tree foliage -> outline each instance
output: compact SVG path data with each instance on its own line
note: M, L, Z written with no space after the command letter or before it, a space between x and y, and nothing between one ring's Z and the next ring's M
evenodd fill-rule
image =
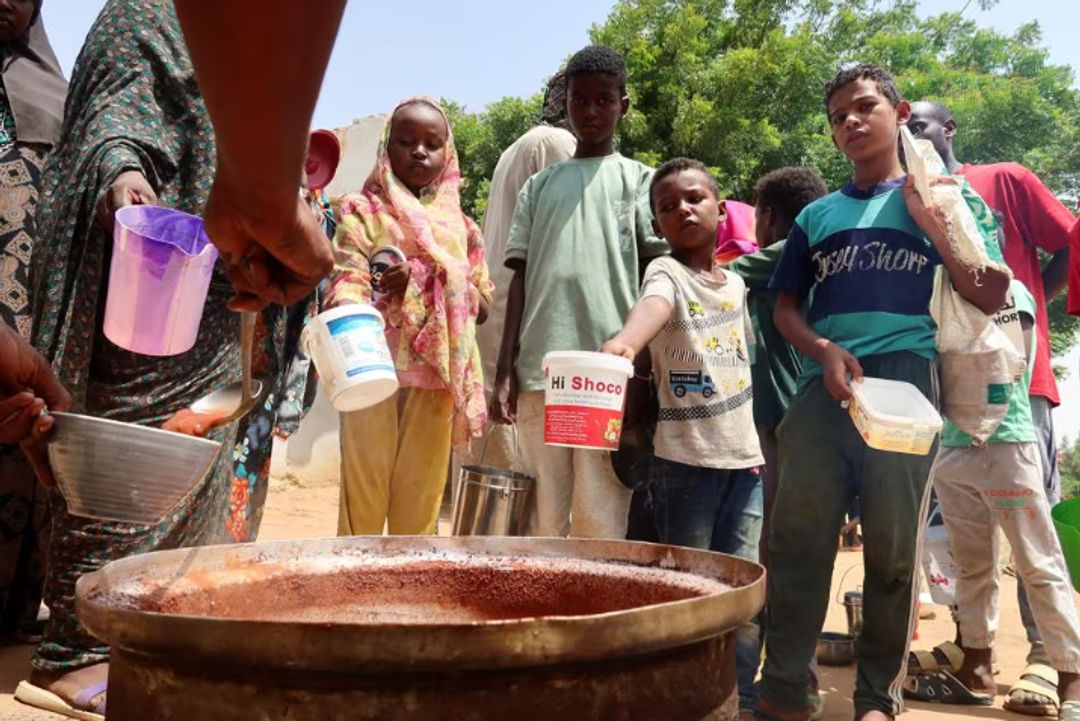
M1080 189L1080 97L1071 68L1050 63L1037 22L1030 23L1007 35L983 26L965 12L921 17L916 0L618 0L605 22L590 29L591 40L612 46L626 57L632 108L620 130L620 151L651 165L677 155L693 156L710 166L725 196L750 200L757 177L784 164L815 167L835 189L850 177L850 164L833 146L824 114L822 88L841 65L874 61L890 68L906 98L942 101L951 107L960 127L956 142L958 158L975 164L1012 160L1028 166L1061 196L1073 198ZM467 211L482 214L487 182L500 152L534 121L539 100L536 96L527 100L504 98L477 115L455 106L452 115L468 186L464 194ZM1077 329L1065 322L1064 312L1055 311L1055 350L1062 352L1074 343ZM974 5L986 10L995 0L981 0Z
M1080 494L1080 437L1071 442L1066 437L1062 441L1059 453L1059 470L1061 478L1062 499L1075 497Z
M479 221L483 217L491 177L500 154L511 144L537 122L541 112L542 93L526 99L507 97L493 103L482 112L477 114L472 113L456 102L444 99L442 103L452 126L463 178L462 206L466 213Z
M694 156L712 167L723 190L748 200L757 177L781 165L809 165L821 171L832 188L843 184L851 173L848 162L833 149L823 110L822 88L841 65L874 61L890 68L906 98L941 100L952 108L961 128L956 144L960 159L978 163L1013 160L1030 167L1060 193L1080 190L1080 95L1072 87L1072 69L1049 64L1037 23L1026 24L1011 35L999 34L956 12L920 18L915 1L823 0L620 0L605 23L591 29L592 39L615 47L626 56L634 109L621 134L624 152L649 163L676 155Z

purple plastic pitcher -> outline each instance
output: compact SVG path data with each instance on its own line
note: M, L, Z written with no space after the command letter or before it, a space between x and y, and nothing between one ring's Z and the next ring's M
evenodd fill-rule
M180 211L154 205L133 205L121 208L115 213L114 241L104 322L104 333L109 340L121 347L140 354L156 356L176 355L190 350L195 343L214 265L218 257L217 249L209 242L201 219Z

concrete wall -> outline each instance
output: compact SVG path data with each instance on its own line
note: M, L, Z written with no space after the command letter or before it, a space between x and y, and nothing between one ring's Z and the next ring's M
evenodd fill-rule
M316 402L296 433L286 443L276 439L271 464L271 476L277 482L283 481L307 485L338 483L340 466L339 418L320 387ZM347 193L360 189L373 167L386 115L376 115L355 120L350 126L334 129L342 147L342 157L335 177L327 189L328 196L333 200Z

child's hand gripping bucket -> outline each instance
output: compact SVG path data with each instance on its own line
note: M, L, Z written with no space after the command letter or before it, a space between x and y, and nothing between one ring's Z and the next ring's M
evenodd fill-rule
M145 355L160 356L176 355L190 350L195 343L213 270L218 254L207 236L201 219L183 212L159 206L133 205L120 208L115 214L114 239L104 319L104 333L109 340L127 350Z
M394 394L399 387L393 360L385 338L383 318L376 308L363 304L345 304L320 313L306 325L301 336L302 344L312 358L332 406L339 412L350 412L373 406Z
M565 351L546 353L543 362L545 381L545 444L550 445L588 448L611 451L619 449L628 380L633 373L633 363L627 359L606 353Z

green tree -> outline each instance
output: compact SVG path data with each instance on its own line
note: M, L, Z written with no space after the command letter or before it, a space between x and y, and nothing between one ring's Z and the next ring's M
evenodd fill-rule
M492 103L482 113L471 113L463 106L451 100L442 100L453 131L463 179L462 206L466 213L479 222L483 216L492 174L501 153L520 136L537 123L541 112L542 93L526 99L507 97Z
M1075 192L1080 186L1080 95L1073 89L1071 68L1049 64L1037 23L1025 25L1009 36L981 26L957 12L921 19L914 0L802 0L619 0L605 22L591 29L592 40L613 46L626 56L633 108L621 132L622 151L650 164L675 155L693 155L710 165L725 192L749 200L756 178L780 165L812 165L836 188L848 179L851 167L833 148L824 116L821 90L839 66L857 61L876 62L890 67L907 97L939 100L952 106L962 129L957 142L959 155L970 162L1017 161L1030 167L1058 192Z
M1063 499L1075 497L1080 494L1080 437L1072 442L1065 438L1062 442L1059 452L1059 470L1061 478L1062 494Z

